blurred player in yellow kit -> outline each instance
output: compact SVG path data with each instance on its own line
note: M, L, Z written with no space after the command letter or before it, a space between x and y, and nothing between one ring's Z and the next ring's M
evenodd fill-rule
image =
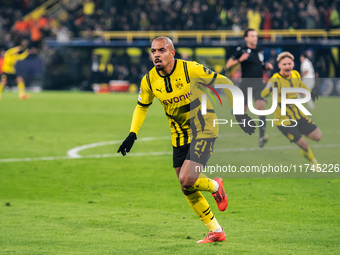
M318 163L312 151L303 135L312 140L316 141L320 141L322 137L322 134L320 130L312 120L307 116L295 105L291 104L287 104L286 115L281 115L281 90L283 87L290 88L288 87L303 88L311 91L302 81L300 75L297 71L293 70L294 66L294 56L288 52L283 52L277 56L277 60L280 71L274 74L268 82L265 88L261 93L262 98L269 95L275 86L278 90L278 104L274 113L274 123L283 134L292 142L296 143L301 149L301 154L313 164ZM287 93L287 98L292 99L298 98L298 93ZM295 120L297 124L295 127L287 127L290 125L294 126L294 122L288 120ZM318 96L312 92L312 99L315 100ZM284 121L285 126L282 125L282 121Z
M23 77L19 75L17 75L15 67L15 64L19 61L25 59L29 54L27 47L29 41L25 40L24 40L22 44L22 45L8 49L5 53L2 68L2 72L0 86L0 100L2 93L3 89L7 84L11 84L12 86L12 83L16 82L18 87L19 93L19 99L24 100L22 99L27 99L29 96L25 92L25 85Z
M192 170L206 165L213 151L214 142L218 135L218 127L212 125L212 120L217 118L212 106L208 100L207 115L201 114L200 97L190 89L199 86L194 79L201 79L207 83L203 86L210 88L219 79L224 83L232 85L231 81L225 77L212 71L197 63L174 58L175 50L172 41L166 37L158 37L151 44L151 57L155 66L143 78L141 82L141 89L131 123L130 133L118 150L125 156L130 150L137 138L137 134L143 123L148 109L155 97L159 100L164 108L171 131L171 137L173 148L173 165L180 183L182 191L191 207L210 231L207 237L197 243L207 243L223 241L226 239L226 234L215 218L207 201L200 191L209 191L215 199L219 210L223 211L227 208L228 200L222 179L218 177L213 180L198 172ZM243 131L251 135L256 129L248 125L240 126ZM235 119L243 120L247 123L252 120L248 115L240 115ZM233 102L232 94L227 90L225 92L229 100Z

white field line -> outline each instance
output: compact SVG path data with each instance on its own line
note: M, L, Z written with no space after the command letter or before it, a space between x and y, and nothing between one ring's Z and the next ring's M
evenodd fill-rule
M75 157L71 157L70 155L66 156L43 157L21 158L16 158L0 159L0 163L11 162L45 161L58 160L74 159L95 158L123 157L121 154L116 153L114 154L98 154L86 155L82 156L78 155ZM297 149L297 146L268 146L263 148L255 147L243 147L235 148L215 149L214 151L215 153L226 152L252 151L261 151L282 150ZM157 152L146 152L128 153L128 156L153 156L168 155L172 155L172 151L161 151ZM339 148L340 144L326 144L324 145L312 145L311 148ZM100 146L111 144L117 144L117 141L110 141L106 142L96 143ZM147 141L158 140L162 137L153 138L150 137L143 140L139 139L141 141ZM94 148L93 143L92 146L87 148ZM77 148L82 147L86 145L77 147Z
M87 149L92 148L109 145L119 144L123 141L121 140L115 140L111 141L108 141L95 143L79 146L71 149L67 151L67 155L71 158L81 158L84 156L79 155L79 152ZM170 140L170 137L168 136L164 136L162 137L147 137L138 139L137 141L145 141L164 140ZM243 133L230 133L226 134L223 134L218 137L236 136L239 135L243 135Z
M83 150L102 146L118 144L122 143L122 140L113 140L115 141L110 141L94 143L80 146L73 148L67 151L67 156L68 154L69 158L80 158L84 157L78 154L78 153ZM137 141L145 141L164 140L169 140L170 137L168 136L164 136L162 137L147 137L138 139Z

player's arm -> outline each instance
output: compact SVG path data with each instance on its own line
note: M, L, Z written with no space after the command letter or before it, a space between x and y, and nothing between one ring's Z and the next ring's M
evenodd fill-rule
M138 104L137 105L133 113L133 115L130 128L130 133L134 133L137 135L139 130L141 127L145 119L149 106L145 106Z
M222 75L212 71L201 64L199 64L196 62L191 62L190 65L190 70L189 68L190 76L193 77L198 78L198 83L203 84L206 86L212 87L216 85L217 84L221 84L234 85L232 81L226 77ZM228 89L223 89L225 93L231 104L233 104L233 97L231 91Z
M134 110L129 134L127 137L120 146L117 152L121 152L124 157L128 151L129 153L137 137L138 132L142 125L145 119L149 106L151 105L154 98L154 94L152 93L151 86L149 86L146 80L146 79L145 75L141 83L141 88L137 103L137 105Z
M255 127L256 125L252 119L247 113L239 115L234 115L241 129L246 133L250 135L252 135L255 131ZM218 80L217 84L219 83L221 84L234 85L232 81L226 77L221 75L218 75ZM230 89L223 89L223 90L230 102L233 107L233 95Z
M306 89L311 92L311 91L302 81L301 79L300 81L300 88L302 88Z
M217 74L216 83L214 84L221 84L234 85L232 81L228 78L220 74ZM223 89L223 90L231 104L232 106L233 104L233 96L230 90L228 89Z
M26 50L21 53L17 55L17 59L20 60L24 60L29 54L29 52L27 48Z
M200 77L206 84L204 85L213 86L217 84L221 84L234 85L232 81L226 77L220 74L218 74L206 68L202 65L197 64L193 69L196 73L196 77ZM255 123L253 123L251 118L246 114L242 114L244 115L236 115L235 117L239 123L239 125L246 134L247 132L250 136L255 130ZM228 89L223 89L225 93L231 104L232 106L233 104L233 97L232 92ZM252 123L251 126L250 127L249 123ZM240 125L243 124L245 125Z
M233 67L239 63L249 58L249 53L243 53L241 47L238 47L231 57L228 60L226 64L226 68L229 69Z
M8 55L6 56L11 56L16 54L22 49L20 48L22 47L19 46L11 48L6 51L5 56Z
M241 128L244 132L250 135L251 135L255 132L255 128L256 124L254 122L251 117L246 114L241 114L243 115L235 115L235 117ZM222 75L218 74L217 76L217 80L216 84L221 84L234 85L232 81L226 77ZM230 102L233 107L233 96L232 92L228 89L223 89L223 90ZM248 124L251 123L251 125Z
M273 70L274 67L273 66L270 62L265 62L264 59L263 51L261 51L260 53L262 56L262 60L259 56L259 61L260 59L261 63L263 70Z
M241 62L237 59L229 58L226 64L226 68L229 69L233 67L239 63Z
M262 90L261 95L262 98L266 97L270 95L273 89L273 88L278 86L278 83L277 78L273 78L273 76L267 83L264 89Z
M273 70L274 68L272 64L268 62L265 62L263 66L265 70Z

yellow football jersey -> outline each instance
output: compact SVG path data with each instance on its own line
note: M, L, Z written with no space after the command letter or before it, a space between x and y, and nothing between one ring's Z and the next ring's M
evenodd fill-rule
M293 104L287 104L286 109L286 115L281 115L281 89L284 87L290 88L288 87L302 88L306 89L310 91L302 81L300 75L297 71L293 70L289 78L285 78L278 73L275 73L270 79L267 84L265 88L261 93L261 97L265 97L272 93L272 90L275 86L277 89L278 97L278 101L276 109L274 113L274 119L279 119L273 122L275 125L280 126L282 125L282 121L284 121L284 125L289 125L294 124L288 119L298 120L302 118L306 118L311 121L300 109ZM292 99L298 98L298 93L287 93L285 98Z
M21 48L19 47L14 47L9 49L5 52L3 65L2 68L3 73L11 74L15 74L16 72L15 67L15 63L16 65L17 61L25 59L28 55L28 51L27 50L21 53L20 54Z
M163 76L157 71L155 67L147 74L143 78L141 82L140 93L138 99L138 104L144 108L150 105L155 97L159 100L163 107L168 118L168 122L171 132L172 145L176 147L190 143L191 140L197 138L216 138L218 134L218 126L213 126L213 121L217 117L209 100L207 100L207 113L202 116L200 96L204 92L201 90L193 90L193 80L196 84L200 79L204 83L208 83L211 85L219 78L223 78L225 84L233 84L230 80L221 75L211 71L200 64L194 62L175 59L175 64L172 72L168 76ZM136 119L139 116L134 116L130 131L137 133L141 125ZM228 98L232 101L231 95L227 94Z

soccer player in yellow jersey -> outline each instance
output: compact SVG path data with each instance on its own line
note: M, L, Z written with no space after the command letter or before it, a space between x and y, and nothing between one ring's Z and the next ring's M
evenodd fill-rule
M194 83L200 86L194 79L209 81L205 86L211 86L218 79L222 79L224 83L233 85L230 80L223 76L213 72L198 63L174 59L175 51L172 41L166 37L158 37L152 42L151 51L151 57L155 67L142 78L137 105L134 111L129 135L118 149L124 156L129 151L137 138L137 134L145 118L148 108L155 97L159 99L166 113L171 131L171 137L173 148L173 164L183 192L189 204L211 232L205 238L197 243L206 243L224 241L226 236L224 231L215 218L208 203L200 191L209 191L215 197L219 210L224 211L228 203L222 179L218 177L213 180L198 172L192 170L197 166L205 166L213 150L214 142L218 134L217 127L212 126L212 119L216 117L209 100L207 107L207 115L202 114L200 98L191 88ZM239 125L245 132L251 135L256 128L247 125ZM237 120L244 119L246 124L252 119L247 115L240 115ZM225 91L231 103L232 97L230 91Z
M275 86L278 90L278 104L274 114L274 119L278 119L274 123L283 134L292 142L296 143L301 149L301 154L314 165L317 161L313 154L313 153L306 140L302 135L304 135L314 141L320 141L322 137L322 134L320 130L312 120L307 116L297 107L295 105L287 104L286 115L281 115L281 89L285 87L293 87L306 89L310 91L302 81L300 75L297 71L293 70L294 66L294 56L288 52L283 52L277 56L277 60L280 71L274 74L268 82L265 88L261 93L262 98L269 95ZM287 98L293 99L298 97L298 93L287 93ZM317 96L312 92L312 98L314 101ZM288 120L295 120L297 124L294 128L295 124ZM285 126L282 125L283 121Z
M19 99L23 100L28 98L28 94L25 93L25 85L24 80L22 76L16 74L15 63L16 65L17 61L25 59L28 55L28 49L25 49L25 46L19 46L8 49L6 52L4 58L2 69L3 74L1 75L0 90L0 98L1 100L1 95L4 87L5 87L7 83L12 83L15 81L17 84L19 92Z

